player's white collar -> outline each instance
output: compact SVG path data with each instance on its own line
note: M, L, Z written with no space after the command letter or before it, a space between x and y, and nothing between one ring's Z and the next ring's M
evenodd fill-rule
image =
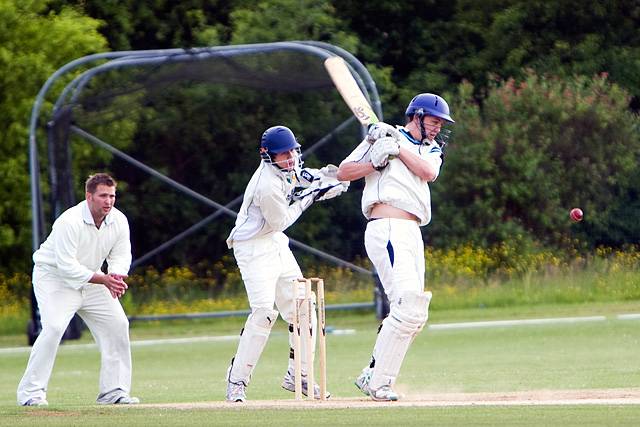
M295 176L295 170L289 171L285 171L280 168L274 164L265 162L262 158L261 163L262 167L270 171L270 173L285 181L290 184L294 182Z
M81 204L82 206L82 217L84 222L90 225L95 225L95 223L87 202L85 199ZM103 219L104 224L109 225L113 222L113 218L111 213L115 208L113 206L111 212L105 216L104 221Z

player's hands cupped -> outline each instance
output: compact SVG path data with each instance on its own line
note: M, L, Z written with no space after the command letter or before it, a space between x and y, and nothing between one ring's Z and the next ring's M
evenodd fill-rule
M113 298L118 298L122 297L128 288L128 286L124 279L126 276L115 274L108 274L110 275L105 275L104 282L105 287L109 290Z

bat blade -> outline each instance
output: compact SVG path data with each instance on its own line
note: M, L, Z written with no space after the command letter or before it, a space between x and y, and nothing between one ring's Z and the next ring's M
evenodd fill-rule
M333 56L325 60L324 65L336 88L343 98L345 102L359 122L363 125L367 126L378 122L379 120L362 92L344 60L338 56Z

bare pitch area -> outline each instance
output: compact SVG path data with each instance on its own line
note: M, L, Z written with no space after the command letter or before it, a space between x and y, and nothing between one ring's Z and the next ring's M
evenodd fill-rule
M292 399L284 400L262 400L248 401L244 403L232 403L220 401L202 402L143 404L138 406L174 409L230 409L235 408L258 409L314 409L341 409L382 407L439 407L462 406L509 406L524 405L528 406L545 405L640 405L640 388L631 388L627 389L596 389L574 390L543 390L497 393L435 393L406 395L398 402L374 402L367 398L333 398L323 402L319 401L314 402L306 400L296 401Z

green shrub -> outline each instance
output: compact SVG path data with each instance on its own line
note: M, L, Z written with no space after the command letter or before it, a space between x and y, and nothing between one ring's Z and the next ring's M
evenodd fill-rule
M498 79L488 87L481 100L476 98L474 87L462 82L452 104L456 124L439 179L431 185L435 220L427 231L436 247L449 247L470 242L475 246L487 246L511 241L516 236L536 241L546 246L561 247L569 239L578 238L592 249L601 246L621 247L625 244L638 242L640 227L637 219L640 214L640 204L637 197L640 181L637 165L640 157L640 116L629 110L630 95L608 79L606 74L589 77L579 76L561 78L536 74L530 71L518 79ZM579 224L572 224L568 217L569 209L577 206L583 209L586 218Z
M600 248L593 252L582 252L578 249L555 251L533 244L525 239L515 239L489 248L476 247L469 244L447 249L426 248L425 255L427 268L426 287L434 292L433 310L475 307L492 307L601 301L640 301L640 247L630 245L623 250ZM211 264L202 263L191 269L187 267L173 267L160 272L152 267L128 277L130 289L121 300L128 315L187 313L248 309L248 303L239 272L231 257L225 257ZM323 277L326 287L326 300L328 304L372 301L373 278L347 269L316 263L304 270L307 277ZM30 313L30 278L26 275L18 273L11 276L0 274L0 332L23 330ZM368 261L359 259L354 263L368 268Z

